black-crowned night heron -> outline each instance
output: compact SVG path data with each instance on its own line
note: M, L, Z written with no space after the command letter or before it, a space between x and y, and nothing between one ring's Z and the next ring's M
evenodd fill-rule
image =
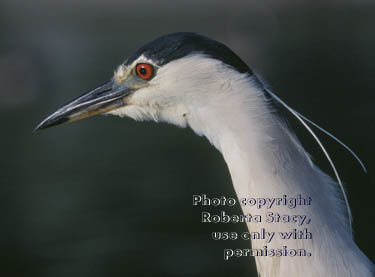
M275 205L268 209L258 209L252 205L242 205L243 214L255 214L264 218L259 222L246 222L250 232L267 232L275 235L271 241L252 239L252 249L259 249L256 259L257 269L261 277L284 276L362 276L374 276L374 266L353 241L350 223L350 210L345 210L346 195L340 193L338 184L314 165L297 139L274 111L271 98L278 101L293 113L305 126L315 136L305 123L307 119L290 108L260 82L245 63L225 45L205 37L191 33L174 33L159 38L140 48L118 68L109 82L81 96L64 106L40 123L36 129L42 129L63 123L76 121L93 115L105 113L133 118L137 120L151 120L168 122L183 127L189 126L199 135L205 136L223 155L229 169L235 190L239 199L251 197L257 199L276 199L284 196L293 197L299 195L313 199L311 205L300 205L291 210L285 205ZM266 219L269 212L281 215L304 215L309 219L309 223L300 227L287 220L268 223ZM312 234L312 239L281 239L278 232L289 232L294 229L303 229ZM288 251L276 251L286 249L303 254L291 258ZM242 255L255 253L243 250L236 252Z

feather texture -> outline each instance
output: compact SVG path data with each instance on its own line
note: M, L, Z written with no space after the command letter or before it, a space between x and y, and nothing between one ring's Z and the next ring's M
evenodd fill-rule
M352 276L374 276L374 266L353 241L351 228L345 210L345 202L339 190L338 184L316 166L293 133L274 112L274 108L264 94L264 89L253 75L236 71L221 62L202 55L196 54L172 61L159 68L157 76L150 82L150 86L139 90L127 100L129 105L110 113L122 116L129 116L138 120L151 120L168 122L182 127L189 126L199 135L205 136L222 154L227 164L232 180L238 198L271 198L284 196L295 197L299 194L303 196L312 198L312 206L299 206L292 210L284 206L275 206L268 210L258 209L252 206L242 206L243 214L258 214L265 218L267 212L306 215L312 222L306 226L314 238L303 240L284 240L277 236L270 242L259 240L252 240L252 248L261 249L266 246L270 249L279 249L286 246L290 249L305 249L312 253L311 257L273 257L259 256L255 257L258 271L261 277L320 276L335 276L339 277ZM252 232L259 231L263 228L270 232L287 232L296 228L296 223L268 223L263 221L259 223L248 222L247 227Z

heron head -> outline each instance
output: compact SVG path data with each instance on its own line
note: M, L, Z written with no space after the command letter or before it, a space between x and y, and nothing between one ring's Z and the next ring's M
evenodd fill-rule
M39 130L64 123L72 122L98 114L111 114L130 117L139 120L146 120L165 121L182 126L186 126L186 121L192 111L192 107L206 106L215 97L211 94L220 95L219 91L228 84L228 74L232 73L237 76L252 75L248 66L226 46L214 40L192 33L173 33L156 39L140 48L115 70L113 78L106 83L66 104L41 122L35 129Z

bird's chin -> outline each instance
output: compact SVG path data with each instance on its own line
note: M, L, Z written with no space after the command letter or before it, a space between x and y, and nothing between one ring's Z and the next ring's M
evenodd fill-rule
M158 121L156 115L155 111L151 111L150 109L141 107L134 105L127 105L110 111L105 114L108 114L113 115L121 117L128 117L138 121L147 121L151 120Z
M187 121L189 116L187 110L176 107L163 108L159 107L158 109L151 107L143 107L135 105L129 105L110 111L105 114L108 114L123 117L128 117L133 119L137 121L148 121L163 122L175 125L181 127L185 127L188 125Z
M112 115L122 117L131 117L131 112L132 108L131 107L133 106L125 106L123 107L106 112L105 115Z

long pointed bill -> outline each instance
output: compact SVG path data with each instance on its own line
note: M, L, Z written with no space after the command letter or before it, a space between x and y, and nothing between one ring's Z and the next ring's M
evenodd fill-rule
M86 118L94 115L101 114L126 105L125 97L135 89L118 85L112 80L103 85L81 96L65 105L49 116L36 127L34 131L58 125L60 124L72 122Z

